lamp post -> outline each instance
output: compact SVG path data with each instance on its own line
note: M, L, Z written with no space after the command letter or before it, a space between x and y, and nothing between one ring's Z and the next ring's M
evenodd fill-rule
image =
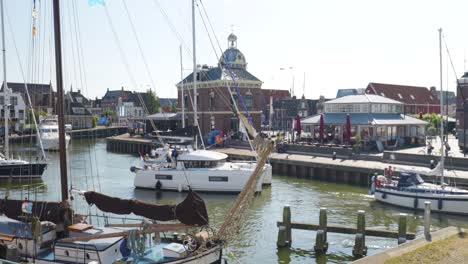
M295 77L293 69L294 69L294 66L291 66L287 67L281 67L280 70L283 71L289 71L291 73L292 79L292 86L290 91L292 98L294 95L294 89Z

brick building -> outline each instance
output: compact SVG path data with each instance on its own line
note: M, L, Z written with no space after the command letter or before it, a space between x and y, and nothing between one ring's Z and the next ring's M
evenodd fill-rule
M437 97L433 96L433 95L429 89L425 87L414 86L400 85L389 84L375 83L369 83L364 93L370 94L374 94L389 98L403 103L404 107L403 111L405 114L436 113L440 113L440 103Z
M197 100L198 122L204 137L212 129L235 132L239 130L239 119L234 115L231 94L238 106L240 111L245 114L244 105L248 110L253 122L254 127L259 131L261 122L263 104L265 104L261 88L263 82L247 71L247 62L243 54L237 47L237 38L234 34L230 34L228 38L228 47L219 60L217 67L211 67L204 65L197 70ZM182 110L182 100L184 100L186 124L193 125L193 80L194 76L192 72L176 85L178 92L178 113ZM241 94L244 102L243 104L238 96L235 88L235 83L238 85ZM236 81L231 80L233 75ZM182 86L184 89L184 94L182 94Z
M457 94L456 109L457 132L459 143L459 147L462 149L468 150L468 118L468 71L458 80ZM466 137L466 142L464 141Z

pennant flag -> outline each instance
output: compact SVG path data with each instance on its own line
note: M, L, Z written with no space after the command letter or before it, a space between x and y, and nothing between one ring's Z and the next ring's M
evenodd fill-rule
M88 5L90 6L101 5L105 5L105 4L104 0L88 0Z
M35 37L37 33L37 30L35 24L32 29L32 36Z

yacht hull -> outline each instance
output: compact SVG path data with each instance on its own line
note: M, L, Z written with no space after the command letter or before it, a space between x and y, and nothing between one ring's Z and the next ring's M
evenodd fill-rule
M155 189L175 191L188 191L189 187L193 190L199 192L214 192L237 193L241 192L253 171L254 171L254 163L238 165L237 170L236 168L214 169L187 169L183 170L166 168L154 169L137 170L134 181L135 188ZM265 175L271 172L271 165L265 165L256 187L256 192L261 192L264 181Z
M46 137L41 138L42 143L43 147L44 150L57 151L59 150L59 141L58 136L56 137L50 137L44 138ZM66 134L65 139L66 148L68 148L70 140L70 136ZM37 142L38 147L40 147L40 144L38 139Z
M0 179L6 179L11 178L16 179L25 178L40 178L45 170L47 165L46 163L32 163L28 164L0 164Z
M431 211L455 214L468 215L468 195L458 194L452 194L430 193L431 192L423 193L416 193L397 190L391 190L384 188L376 188L374 196L377 201L393 205L416 210L424 210L425 202L427 201L431 202Z

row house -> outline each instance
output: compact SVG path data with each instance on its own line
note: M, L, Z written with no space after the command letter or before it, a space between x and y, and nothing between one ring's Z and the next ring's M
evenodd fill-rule
M370 82L365 91L366 94L373 94L381 96L395 100L400 102L404 104L403 113L417 115L421 113L423 114L430 113L440 113L440 103L438 97L434 96L428 88L424 87L417 86L399 85L378 83L374 83Z

